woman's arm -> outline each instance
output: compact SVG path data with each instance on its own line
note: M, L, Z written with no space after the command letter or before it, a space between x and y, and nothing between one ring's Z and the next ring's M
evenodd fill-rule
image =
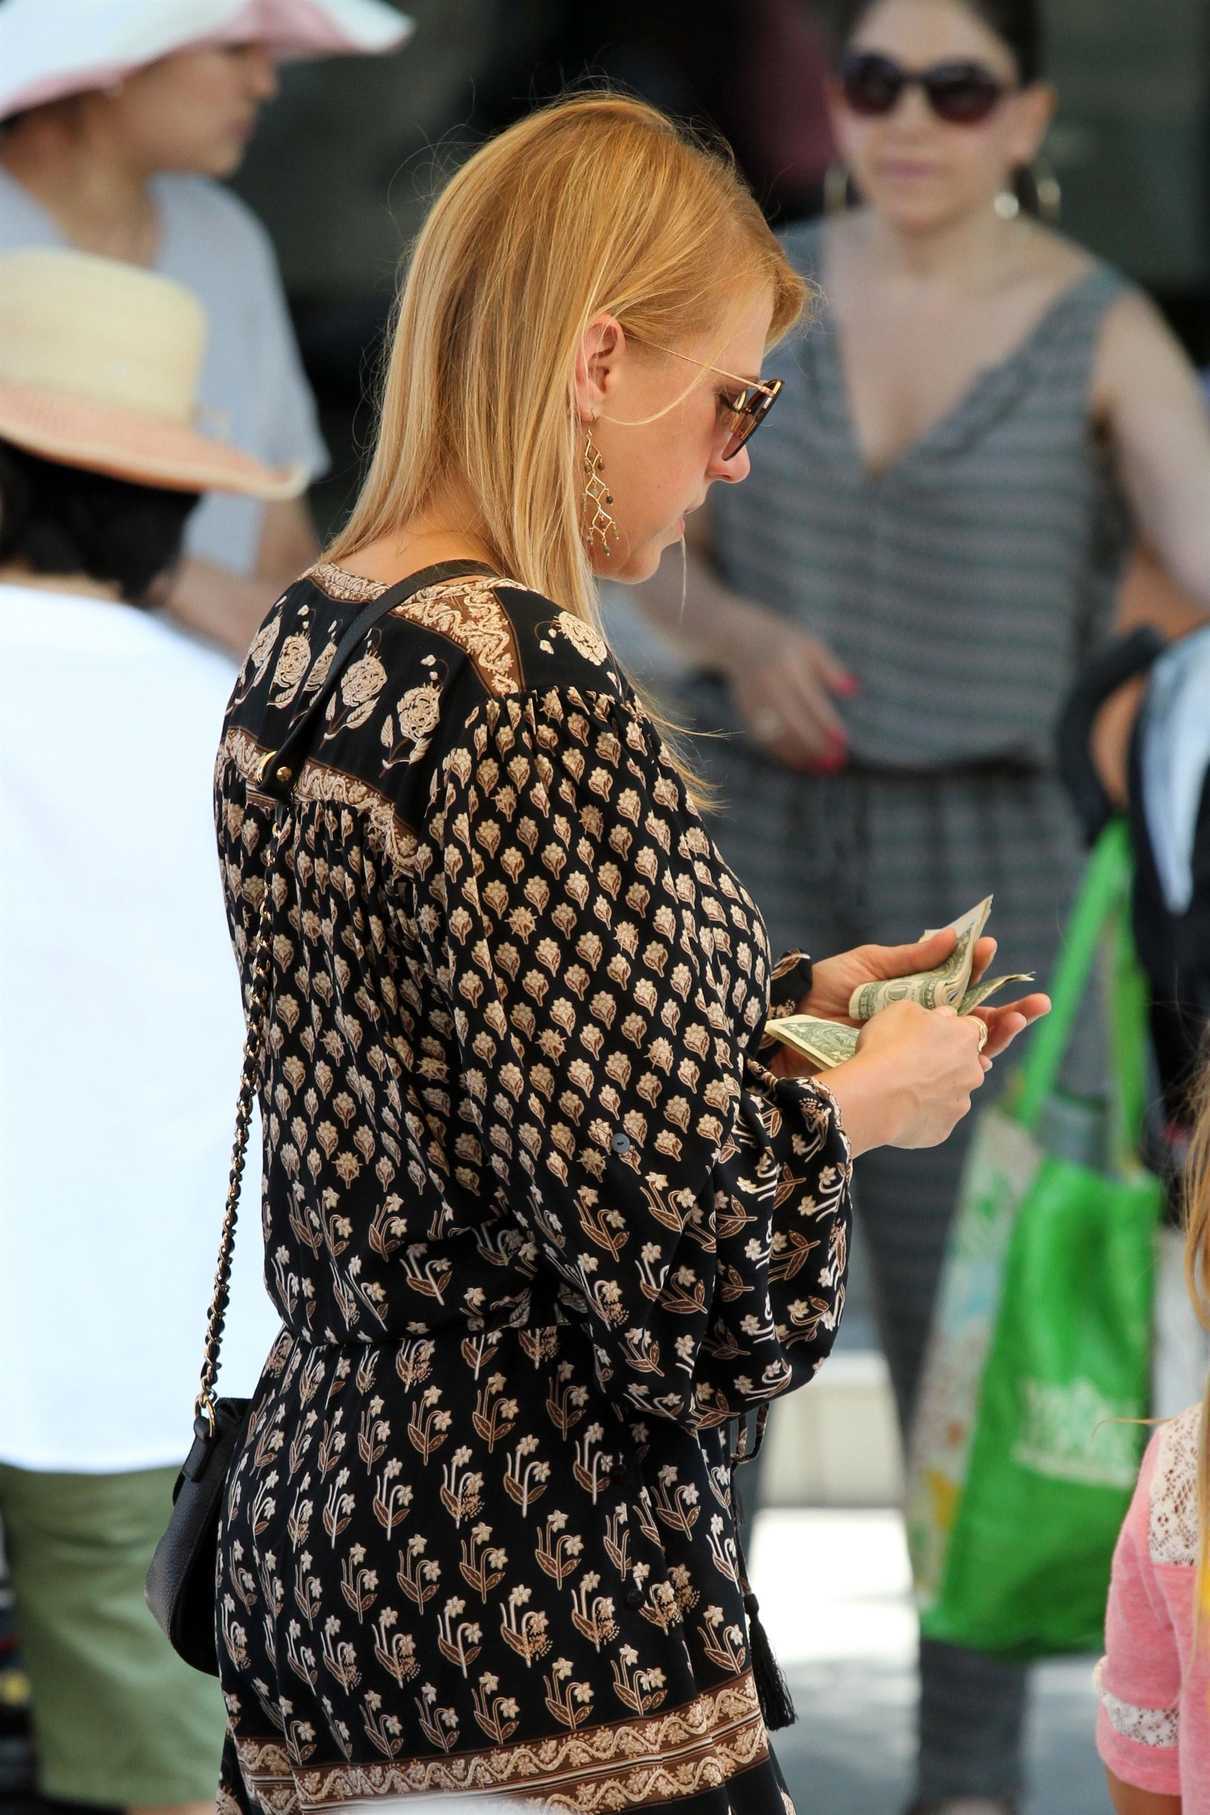
M1183 1804L1181 1797L1158 1793L1136 1787L1123 1782L1107 1769L1110 1796L1116 1815L1181 1815Z
M1172 581L1148 548L1139 547L1132 558L1120 592L1114 628L1120 634L1146 624L1154 627L1168 640L1179 638L1207 621L1204 609ZM1129 742L1146 683L1145 675L1130 682L1112 694L1096 716L1092 737L1092 756L1101 780L1112 801L1119 807L1126 806Z
M241 661L273 600L317 558L319 546L307 507L301 499L271 503L266 508L255 576L240 575L207 560L191 557L184 559L170 581L165 609L180 625L219 645Z
M1199 378L1156 307L1134 292L1117 303L1106 318L1094 374L1093 407L1096 420L1108 430L1118 459L1121 479L1142 534L1160 565L1204 617L1210 613L1210 415ZM1159 600L1156 607L1163 614L1169 610L1169 601Z
M738 593L721 578L714 559L708 509L689 517L685 543L685 573L674 553L668 555L654 577L634 592L635 603L661 633L695 665L724 675L749 735L791 770L808 771L840 766L845 747L843 725L831 698L852 693L856 684L826 647L790 619Z
M717 1425L810 1379L832 1346L843 1306L850 1220L850 1154L833 1096L814 1082L773 1078L751 1055L767 1005L755 948L758 931L667 764L653 726L598 680L597 689L543 688L486 702L473 713L447 761L430 817L417 915L449 1007L448 1055L433 1085L453 1092L459 1141L455 1188L468 1205L505 1210L546 1283L593 1343L602 1379L636 1411L698 1429Z

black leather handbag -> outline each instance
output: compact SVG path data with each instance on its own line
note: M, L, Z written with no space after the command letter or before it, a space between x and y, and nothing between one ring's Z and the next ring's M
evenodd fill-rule
M309 740L346 663L376 622L422 588L467 575L491 573L479 562L456 561L433 566L391 588L362 609L341 638L324 681L279 748L263 757L254 794L274 803L274 834L269 842L261 904L252 953L250 999L229 1180L214 1289L207 1320L200 1388L195 1404L194 1439L174 1488L170 1522L154 1553L144 1589L148 1606L180 1658L201 1672L217 1676L216 1617L217 1538L228 1466L241 1445L250 1414L251 1400L215 1397L223 1327L228 1303L234 1239L251 1116L259 1082L267 1018L274 882L280 848L291 823L290 790L305 758Z

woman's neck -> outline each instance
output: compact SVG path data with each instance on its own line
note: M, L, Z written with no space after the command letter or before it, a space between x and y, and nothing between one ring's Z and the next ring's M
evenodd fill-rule
M1020 256L1029 228L1021 220L1005 221L989 207L924 232L907 233L871 210L865 215L865 251L885 279L901 278L912 284L957 286L969 290L981 290L1002 280L1006 263Z
M107 128L95 97L86 96L76 105L39 109L13 129L2 144L0 159L7 171L47 211L71 243L80 250L141 265L153 264L158 246L159 224L150 186L151 172L142 166Z
M344 570L372 580L392 583L411 572L446 561L464 559L478 561L490 567L498 563L472 505L452 487L415 514L395 532L376 539L339 563Z

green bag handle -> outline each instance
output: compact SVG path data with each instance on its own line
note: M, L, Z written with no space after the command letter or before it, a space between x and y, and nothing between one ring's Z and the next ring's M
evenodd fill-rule
M1134 955L1127 912L1133 865L1125 821L1117 818L1101 834L1089 860L1066 931L1052 988L1052 1011L1033 1038L1032 1048L1019 1076L1011 1113L1028 1131L1036 1131L1048 1098L1052 1095L1088 989L1091 974L1107 927L1114 927L1109 1013L1112 1074L1115 1091L1115 1144L1124 1167L1136 1166L1146 1105L1147 987Z

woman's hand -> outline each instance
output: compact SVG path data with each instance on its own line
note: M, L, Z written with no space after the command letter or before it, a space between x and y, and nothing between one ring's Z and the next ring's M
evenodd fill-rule
M813 989L799 1004L796 1012L857 1026L847 1011L853 991L870 981L884 981L938 968L950 954L956 941L954 931L948 928L913 943L889 947L868 944L813 964ZM975 1011L975 1017L987 1023L988 1037L983 1056L989 1061L1003 1052L1026 1027L1050 1011L1050 998L1037 992L1003 1005L985 1006ZM997 952L997 940L987 935L976 942L971 982L982 980Z
M820 640L802 631L778 615L753 609L743 635L731 650L724 670L738 711L752 740L786 767L797 772L827 773L843 768L847 754L847 737L832 698L851 696L858 685Z
M927 1010L915 1003L901 1001L881 1011L863 1026L856 1057L827 1074L826 1083L837 1101L854 1156L877 1146L917 1149L940 1145L970 1109L973 1092L982 1086L988 1065L979 1050L980 1032L973 1016L959 1017L951 1007Z

